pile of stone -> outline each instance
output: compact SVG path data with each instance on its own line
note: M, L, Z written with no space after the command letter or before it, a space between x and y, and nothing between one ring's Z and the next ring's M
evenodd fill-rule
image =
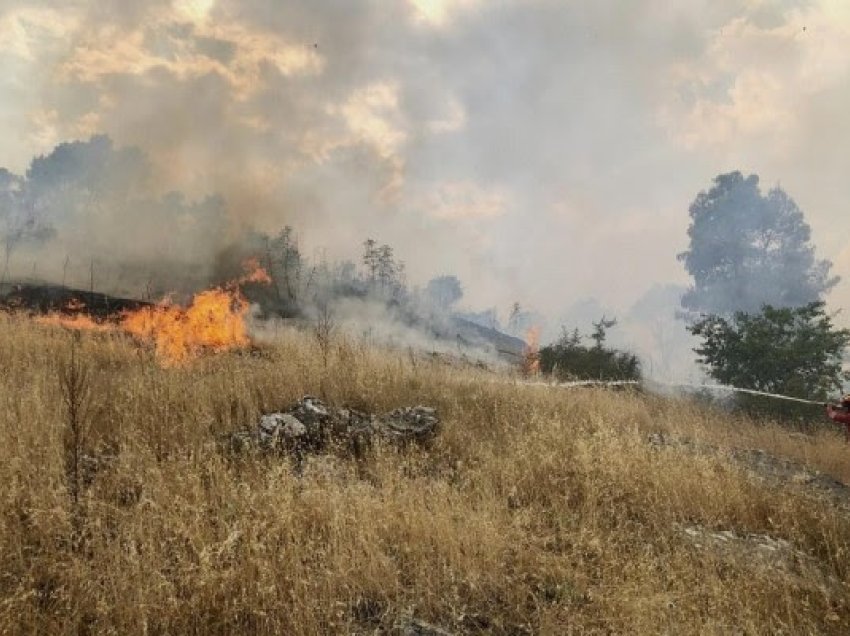
M426 444L436 435L440 422L435 409L425 406L403 407L382 415L369 414L354 409L333 407L312 396L305 396L285 411L262 415L255 429L234 433L227 438L227 445L231 451L254 451L285 454L301 457L305 454L315 454L333 450L346 450L356 457L360 458L377 438L402 446L409 444Z

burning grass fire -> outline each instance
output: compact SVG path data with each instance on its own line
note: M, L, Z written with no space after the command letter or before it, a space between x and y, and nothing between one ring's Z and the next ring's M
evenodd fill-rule
M224 286L196 293L188 307L181 307L166 299L157 304L120 312L116 321L97 321L85 313L85 305L77 301L66 303L63 313L55 312L35 318L40 324L60 326L72 329L100 331L123 331L144 342L153 344L157 357L164 366L179 366L205 352L219 352L247 347L251 344L246 321L250 306L239 287L246 284L269 284L271 280L268 274L254 258L242 263L246 274Z
M249 307L247 302L237 289L213 289L195 294L190 307L184 308L163 302L153 307L148 307L124 314L119 324L122 329L144 341L153 343L158 357L167 367L184 363L204 350L218 352L247 346L250 342L245 321Z
M540 369L539 351L540 333L540 328L537 326L532 326L528 331L526 335L526 346L523 357L523 372L527 375L535 375L539 373Z
M100 322L95 321L92 317L84 313L84 305L77 308L66 307L67 311L81 312L68 314L52 313L36 317L35 319L37 323L45 325L59 326L71 329L97 331L109 331L113 330L114 326L108 323Z

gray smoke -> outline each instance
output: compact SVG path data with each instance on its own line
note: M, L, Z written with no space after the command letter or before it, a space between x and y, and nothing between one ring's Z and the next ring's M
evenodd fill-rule
M551 321L543 336L543 341L554 341L565 331L571 334L576 328L584 336L584 344L589 344L593 324L604 318L616 321L616 325L607 331L606 346L635 353L641 361L642 372L645 377L662 382L700 382L703 378L703 372L696 364L693 349L699 342L688 331L681 310L681 300L687 289L684 285L660 284L652 287L629 308L621 310L592 297L579 300L559 314L557 321Z
M7 278L33 277L88 288L94 276L96 286L100 291L137 296L170 291L189 291L209 282L215 255L227 241L229 220L224 201L214 195L193 202L180 192L169 192L159 197L152 197L150 164L139 148L117 148L107 136L96 136L87 141L60 144L46 155L34 158L24 176L17 176L5 171L6 191L0 205L0 218L8 263Z
M461 279L465 293L455 309L472 313L495 306L495 319L506 327L513 303L547 316L549 328L557 334L564 311L579 299L593 297L624 322L633 304L655 285L689 282L675 255L687 248L688 205L715 174L735 168L759 173L767 185L780 181L805 210L823 255L833 260L840 275L850 266L844 203L850 196L842 151L850 141L850 61L845 44L850 15L833 1L799 0L663 3L656 0L581 2L550 0L368 0L364 2L252 0L159 0L141 3L83 0L6 0L0 8L0 136L4 141L0 163L24 179L32 155L49 155L59 142L109 134L117 165L101 200L74 199L76 226L58 224L52 248L33 254L35 235L17 242L10 261L22 276L36 270L87 282L92 260L103 285L125 286L130 293L165 275L200 281L216 268L216 254L250 229L272 234L288 224L300 232L304 254L358 262L362 238L377 235L404 257L411 287L447 271ZM850 285L836 285L831 302L850 303ZM121 271L105 266L112 261L137 261ZM141 160L121 153L140 148ZM139 176L126 183L127 165Z

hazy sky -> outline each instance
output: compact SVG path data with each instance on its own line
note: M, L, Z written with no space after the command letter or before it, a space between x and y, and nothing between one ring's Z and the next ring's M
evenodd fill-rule
M330 257L356 257L366 236L394 245L415 283L451 271L465 281L468 305L506 307L514 299L553 315L583 297L595 296L608 306L626 308L655 283L688 281L675 255L686 247L687 206L718 172L758 172L765 188L779 183L804 210L821 257L830 258L844 280L829 297L835 308L850 306L850 3L845 0L599 0L321 0L31 1L0 0L0 165L22 173L33 155L49 152L56 143L107 132L119 146L138 145L151 156L158 190L180 189L196 197L221 192L238 221L270 230L294 224L309 251L325 248Z

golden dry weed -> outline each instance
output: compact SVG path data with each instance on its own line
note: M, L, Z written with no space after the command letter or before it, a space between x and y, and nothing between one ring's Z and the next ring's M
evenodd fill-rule
M98 464L83 474L77 505L69 492L65 406L61 379L74 338L67 331L0 315L0 633L225 634L389 633L411 615L456 633L789 634L850 634L850 513L802 483L768 481L722 452L729 447L757 447L850 480L850 452L836 431L803 438L783 430L713 413L685 401L597 389L563 390L498 383L481 371L453 369L375 350L337 338L325 367L314 338L286 328L252 354L227 353L203 358L183 368L162 369L151 354L120 334L83 334L75 351L88 376L84 455ZM284 408L306 393L321 394L328 402L378 412L413 403L436 406L444 422L438 437L429 449L375 448L364 467L339 456L311 457L299 478L285 459L255 455L228 457L216 442L228 433L253 426L260 413ZM727 550L682 530L769 536L789 547L789 559L761 558L757 544ZM653 431L689 439L717 452L685 446L653 447L646 438Z

